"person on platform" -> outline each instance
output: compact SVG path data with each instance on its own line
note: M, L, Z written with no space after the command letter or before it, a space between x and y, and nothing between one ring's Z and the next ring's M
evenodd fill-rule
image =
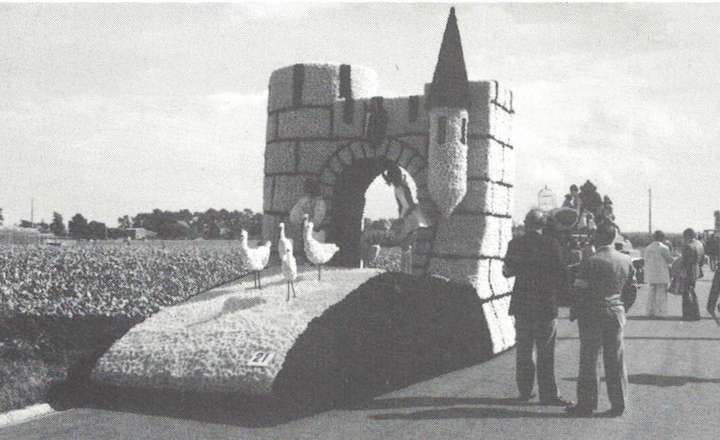
M615 417L622 415L626 406L628 383L624 360L623 328L626 320L625 313L626 305L622 301L623 293L629 283L633 285L634 270L630 257L614 249L612 245L615 239L616 230L614 225L606 222L599 225L596 234L597 253L579 265L575 280L577 296L570 316L577 317L580 341L580 362L577 389L577 405L569 406L565 411L571 416L588 417L598 408L598 379L599 355L602 350L608 395L612 408L604 415Z
M647 282L649 287L649 291L647 303L647 315L650 317L664 316L667 312L667 289L670 279L669 265L673 263L673 258L669 248L664 244L665 236L663 232L658 230L653 233L653 242L646 247L643 253L644 262L645 282Z
M525 234L511 240L504 260L503 273L506 277L516 277L509 312L515 319L517 348L515 376L519 393L519 400L528 402L533 396L534 381L537 374L539 398L541 404L566 406L572 403L561 398L558 393L554 370L554 359L558 310L558 293L566 287L567 274L563 259L563 251L557 239L541 234L546 222L546 217L542 210L532 209L525 217ZM537 367L533 359L533 349L537 352Z
M563 203L563 207L567 207L575 209L580 211L582 206L582 201L580 198L580 194L578 186L573 183L570 187L570 192L565 195L565 199Z
M682 263L683 275L680 282L680 290L682 297L682 318L686 321L695 321L700 320L699 307L695 288L696 282L699 277L699 265L704 255L704 250L703 246L696 238L695 232L692 228L688 228L683 233L683 237L685 241L685 245L682 251Z
M406 172L396 165L388 166L381 174L387 185L392 186L398 207L398 214L401 221L399 224L399 230L393 231L394 239L400 243L402 250L401 266L403 272L412 273L412 246L415 240L415 232L417 229L431 226L431 221L423 212L419 205L417 197L417 192L413 180Z

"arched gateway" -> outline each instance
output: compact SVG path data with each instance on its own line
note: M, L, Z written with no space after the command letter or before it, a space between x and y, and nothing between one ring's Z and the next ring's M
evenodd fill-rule
M433 83L425 85L425 95L391 98L375 97L377 75L367 68L342 64L298 64L276 70L270 77L265 158L263 238L277 241L277 223L286 220L293 205L303 194L303 182L310 177L319 179L328 209L326 224L329 240L338 243L342 249L336 262L351 266L359 260L359 237L366 189L386 164L396 164L406 169L416 181L421 208L434 220L434 227L420 230L414 247L413 270L415 274L436 274L473 285L482 300L495 354L513 345L515 336L512 320L508 315L511 284L501 273L503 257L512 233L511 215L514 162L509 128L513 112L512 93L494 81L468 81L453 14L447 28L455 26L454 33L446 30ZM438 200L445 193L457 196L457 201ZM464 76L465 80L458 88L453 82Z

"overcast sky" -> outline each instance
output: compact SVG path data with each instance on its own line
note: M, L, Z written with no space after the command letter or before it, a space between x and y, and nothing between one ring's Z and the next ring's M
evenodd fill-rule
M449 8L448 4L264 4L0 4L0 202L7 225L29 217L31 196L35 198L36 218L49 220L56 210L67 220L77 212L115 226L117 217L153 209L262 208L262 173L268 78L273 70L293 63L326 61L365 65L378 71L382 95L403 96L422 93L423 85L431 80ZM456 9L470 80L496 79L514 89L517 168L515 215L519 218L536 202L537 192L546 184L562 198L569 185L590 179L613 199L622 230L647 230L647 188L653 187L653 227L673 231L712 227L712 211L720 209L718 167L720 84L720 6L708 4L461 4ZM369 191L371 217L392 216L397 212L390 192Z

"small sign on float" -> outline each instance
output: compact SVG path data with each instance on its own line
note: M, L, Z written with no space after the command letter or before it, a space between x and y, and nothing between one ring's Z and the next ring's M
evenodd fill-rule
M267 367L274 358L275 353L271 352L255 352L247 364L248 366L259 367Z

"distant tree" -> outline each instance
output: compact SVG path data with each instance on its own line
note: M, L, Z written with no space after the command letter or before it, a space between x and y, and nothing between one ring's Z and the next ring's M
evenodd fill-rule
M4 221L4 218L2 212L2 208L0 208L0 226L2 226Z
M181 239L188 238L190 229L186 222L166 222L161 224L157 232L159 238L164 239Z
M40 222L35 225L41 233L49 233L50 231L50 226L48 223L47 224L43 218Z
M89 236L88 223L86 218L79 213L77 213L68 223L69 235L74 238L86 238Z
M118 222L119 228L123 229L127 229L131 227L131 221L129 215L123 216L118 218Z
M50 225L50 231L57 236L66 236L66 228L63 219L62 215L56 212L53 212L53 220Z
M25 228L31 228L34 226L32 222L27 220L21 220L20 223L20 227Z
M87 234L88 238L99 239L104 239L107 237L106 232L107 234L107 229L105 224L97 221L90 221L87 225Z

